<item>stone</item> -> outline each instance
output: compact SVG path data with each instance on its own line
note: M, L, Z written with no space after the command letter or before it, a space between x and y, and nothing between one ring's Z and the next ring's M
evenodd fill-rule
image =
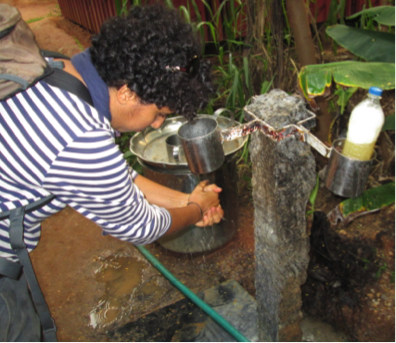
M278 89L271 90L271 92L252 98L251 104L246 107L246 109L255 114L258 118L263 120L277 130L281 129L285 126L291 124L296 124L300 121L306 119L310 116L306 109L305 101L299 97L290 96L282 90Z
M300 286L305 282L309 258L309 238L306 231L306 205L310 194L316 182L315 161L309 145L300 141L293 136L277 142L267 137L262 131L257 131L251 137L250 151L253 168L252 184L254 207L255 250L256 264L256 297L258 312L259 341L297 341L302 339L302 333L297 324L302 320L301 307L302 303ZM267 119L265 111L260 111L257 116L269 124L293 122L296 113L295 108L299 102L292 100L289 95L273 110L280 109L279 119L276 112L272 112ZM289 104L292 108L288 112L285 106ZM273 94L278 98L279 92Z
M236 338L204 311L194 304L186 297L173 304L166 306L135 321L107 332L108 337L110 341L139 342L236 342ZM236 280L230 280L199 293L199 297L236 330L248 340L254 342L258 342L257 315L256 301Z

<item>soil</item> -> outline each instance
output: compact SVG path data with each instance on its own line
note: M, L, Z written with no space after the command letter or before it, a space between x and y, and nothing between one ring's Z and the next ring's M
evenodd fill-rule
M38 278L57 326L58 340L63 341L109 341L108 331L184 298L132 245L101 234L100 228L68 207L44 222L40 244L31 255ZM395 291L394 287L395 249L395 206L391 205L378 212L358 218L346 227L340 224L332 228L341 238L367 240L375 246L377 270L366 285L359 288L360 310L353 312L351 305L342 307L343 318L333 318L332 325L338 330L334 336L327 335L332 329L328 327L313 330L312 319L308 318L310 329L304 333L304 341L358 340L363 341L395 341ZM239 201L239 228L233 239L224 246L210 253L191 255L173 253L154 243L146 247L166 268L195 293L202 291L227 280L236 279L251 296L255 296L254 207L248 185L241 177ZM18 7L25 20L44 18L29 23L41 48L61 52L70 57L89 46L91 32L62 17L56 0L31 1L27 0L2 0ZM316 210L327 213L343 200L331 193L321 184L316 202ZM347 336L341 336L340 329L348 329ZM371 181L378 184L378 176ZM308 221L307 230L312 229Z

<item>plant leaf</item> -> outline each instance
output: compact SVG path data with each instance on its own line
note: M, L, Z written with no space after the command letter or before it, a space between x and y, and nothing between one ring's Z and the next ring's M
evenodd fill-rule
M197 30L199 30L205 25L207 25L210 29L213 40L217 47L217 38L215 27L211 24L213 23L207 22L200 22L197 26Z
M393 182L365 191L361 196L345 200L338 205L327 214L328 219L332 225L337 225L338 221L341 221L345 226L355 219L370 213L377 212L382 208L395 202L395 183Z
M361 15L366 15L379 23L379 24L384 25L391 26L395 26L395 7L391 6L376 6L378 7L368 8L370 9L365 9L347 18L348 20L356 18Z
M337 85L337 87L338 89L333 93L338 96L337 104L341 107L341 114L343 114L346 106L348 102L351 97L356 91L359 88L355 87L351 87L344 89L344 87Z
M185 20L186 20L187 23L191 23L191 19L189 10L184 6L180 6L179 8L179 12L183 15Z
M311 65L304 66L301 70L298 77L300 87L307 99L324 94L326 87L330 86L332 79L338 84L348 87L359 87L364 89L368 89L372 86L376 86L386 90L395 89L395 63L389 63L365 62L349 61L339 62L325 64Z
M243 68L244 72L245 84L248 90L248 98L250 98L254 95L253 92L252 84L250 76L251 74L250 72L248 59L247 57L243 57Z
M309 201L312 206L313 210L314 210L315 203L319 188L319 183L320 185L319 178L319 174L317 174L316 183L314 188L311 193L309 197Z
M336 25L327 28L325 32L340 45L359 57L368 61L384 62L395 63L395 35L390 33L380 32L350 27L343 25Z
M355 212L367 212L375 210L380 209L391 204L395 202L395 182L391 182L384 185L378 187L372 188L364 192L361 196L353 198L348 199L344 201L339 205L341 211L345 217Z
M395 130L395 113L393 113L393 114L386 117L385 116L385 121L381 131L391 130Z
M135 155L130 151L127 150L124 154L123 156L126 160L127 159L131 157Z
M175 8L172 1L170 0L164 0L165 5L169 8L173 9Z

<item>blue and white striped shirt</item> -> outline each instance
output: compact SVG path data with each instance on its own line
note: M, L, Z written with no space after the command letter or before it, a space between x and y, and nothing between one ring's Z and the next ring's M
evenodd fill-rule
M115 142L115 133L106 117L73 94L49 85L44 81L40 81L34 86L5 101L0 101L0 213L17 207L26 205L50 194L56 195L56 199L41 209L25 215L24 228L24 240L30 252L37 245L40 237L41 223L44 219L61 210L68 205L96 223L106 232L117 238L139 245L151 243L163 235L171 226L171 216L167 210L148 203L139 189L133 181L137 175L135 171L129 173L128 166ZM0 256L14 261L18 260L9 243L9 219L0 221Z

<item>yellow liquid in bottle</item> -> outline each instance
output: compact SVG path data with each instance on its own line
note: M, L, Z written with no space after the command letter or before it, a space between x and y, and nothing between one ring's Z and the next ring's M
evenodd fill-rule
M354 159L365 161L370 160L374 151L375 141L371 143L367 144L357 144L346 140L343 149L342 154L347 157Z

